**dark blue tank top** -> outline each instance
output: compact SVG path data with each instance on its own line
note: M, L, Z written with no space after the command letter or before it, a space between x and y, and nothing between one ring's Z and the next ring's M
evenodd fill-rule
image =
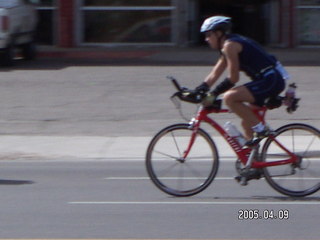
M239 58L240 70L246 73L253 80L257 79L260 73L265 69L270 68L276 65L277 59L273 56L267 53L258 43L253 40L240 35L234 34L227 34L227 40L240 43L242 46L242 50L239 54Z

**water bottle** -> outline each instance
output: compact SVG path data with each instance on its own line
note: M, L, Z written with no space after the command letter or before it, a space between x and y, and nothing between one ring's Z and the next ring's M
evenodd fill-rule
M290 84L285 94L284 105L287 106L287 110L290 114L291 113L296 110L294 108L293 110L293 105L295 100L296 90L297 87L296 87L295 83L291 83L293 84Z
M291 83L293 84L290 84L285 94L285 102L284 102L286 106L290 106L292 101L293 98L294 100L295 96L296 87L295 83Z
M229 135L230 136L235 139L237 140L240 145L240 146L244 146L247 141L246 140L239 130L234 125L229 121L224 124L224 128Z

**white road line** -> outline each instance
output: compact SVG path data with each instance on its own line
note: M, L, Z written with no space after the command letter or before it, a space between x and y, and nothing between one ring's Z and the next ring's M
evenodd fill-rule
M79 201L75 201L71 202L68 202L68 204L75 205L320 205L320 201L274 201L276 202L268 201L263 201L241 202L208 202L209 201L203 202L198 201L190 202L187 201L183 202L179 201L174 202L174 201L170 202L164 201L163 202L157 201L98 201L100 202L94 201L90 202L90 201L83 202Z
M150 180L150 178L148 177L108 177L103 179L107 180ZM234 177L218 177L214 179L217 180L234 180ZM198 177L200 178L194 177L185 177L183 179L188 180L192 180L207 179L205 178ZM182 178L174 177L162 177L159 179L167 180L171 180L180 179Z
M150 180L150 178L148 177L107 177L103 179L106 180ZM286 179L278 177L274 177L273 179L283 179L287 181L288 180L320 180L320 178L312 177L302 177L304 178L294 177L286 178ZM217 177L213 180L234 180L234 177ZM180 179L182 178L176 177L161 177L158 179L169 180L175 180ZM207 178L195 177L185 177L182 179L189 180L196 180L205 179Z

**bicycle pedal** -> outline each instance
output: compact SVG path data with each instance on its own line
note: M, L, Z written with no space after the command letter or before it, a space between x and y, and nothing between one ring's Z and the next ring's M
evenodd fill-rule
M234 179L238 182L240 182L241 178L241 176L236 176Z
M244 186L248 185L248 181L255 179L257 180L261 178L262 176L262 172L259 170L249 170L248 172L244 172L240 174L241 175L235 177L235 179L240 185Z
M236 176L235 179L241 186L244 186L248 185L248 182L246 177L244 176Z
M248 185L248 181L246 177L242 177L240 183L241 186L247 186Z

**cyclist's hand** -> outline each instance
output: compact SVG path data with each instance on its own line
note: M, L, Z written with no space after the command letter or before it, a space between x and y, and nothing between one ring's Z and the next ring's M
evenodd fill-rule
M198 87L196 87L194 91L199 92L197 93L203 95L203 97L205 97L207 92L211 89L210 88L209 85L205 82L201 83Z
M214 102L215 102L217 97L212 93L208 93L203 99L202 101L202 105L205 107L209 107L212 106Z
M206 97L207 93L209 90L210 89L207 83L204 82L201 84L193 90L186 88L182 88L178 95L181 100L184 101L197 104L202 102L203 98Z
M202 95L204 94L197 92L199 91L187 89L183 89L182 93L181 91L180 99L187 102L194 103L201 103L204 96Z

